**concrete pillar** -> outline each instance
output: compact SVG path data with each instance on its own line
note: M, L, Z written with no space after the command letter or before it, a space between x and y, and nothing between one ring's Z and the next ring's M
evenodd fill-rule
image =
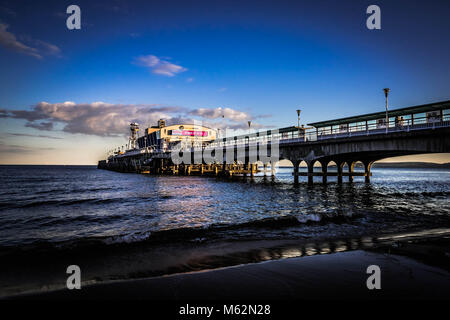
M335 162L337 167L337 180L338 184L342 184L343 180L342 177L342 169L343 163L339 162Z
M294 177L294 184L297 185L299 184L299 162L297 161L295 162L294 163L294 171L293 169Z
M313 162L309 162L307 163L308 169L308 185L313 185L313 178L314 166L314 162L316 161L311 161Z
M327 166L328 162L321 162L322 168L322 175L323 173L322 179L322 183L325 184L327 183Z
M272 160L271 162L271 176L274 177L275 175L275 164Z
M349 176L349 182L353 182L353 177L352 173L354 172L354 166L355 162L352 162L348 163L347 161L348 166Z
M366 183L370 183L370 179L371 167L373 163L373 161L366 161L368 162L363 162L365 170L365 181Z

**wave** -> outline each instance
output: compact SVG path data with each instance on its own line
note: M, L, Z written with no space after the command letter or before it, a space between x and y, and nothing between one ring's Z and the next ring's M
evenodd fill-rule
M67 206L81 204L102 204L115 203L119 202L121 203L132 200L132 198L111 198L107 199L97 198L90 198L86 199L75 199L53 200L45 200L35 201L11 202L0 202L0 209L21 208L31 208L35 207L52 205L59 206ZM29 199L30 201L38 197L36 197Z
M203 227L188 227L158 230L150 230L141 232L112 236L87 237L58 242L46 241L39 241L18 247L6 246L0 246L0 256L11 250L16 251L17 249L36 252L43 250L80 249L93 249L113 245L134 245L154 243L162 243L184 241L195 241L206 238L212 239L217 238L223 238L223 234L233 231L254 231L261 232L257 229L280 229L311 225L332 223L336 224L345 223L351 223L354 219L359 217L359 214L345 215L339 213L332 215L309 214L294 216L287 216L273 217L250 221L237 224L213 224ZM62 223L91 222L111 222L115 220L123 219L126 215L93 216L84 215L82 216L53 219L39 224L41 226L48 226Z
M396 199L400 198L409 199L420 196L423 197L446 197L450 196L450 192L448 191L423 191L421 192L397 192L377 193L373 196L375 197L379 197Z

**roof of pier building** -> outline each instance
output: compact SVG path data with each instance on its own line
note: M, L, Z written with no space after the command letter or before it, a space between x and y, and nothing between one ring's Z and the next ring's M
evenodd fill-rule
M437 102L432 103L408 107L398 109L388 110L389 117L405 116L413 114L435 111L439 110L450 109L450 99L445 101ZM336 125L346 124L367 121L380 119L385 118L387 112L383 111L378 112L360 115L342 118L311 123L308 123L308 125L318 128Z

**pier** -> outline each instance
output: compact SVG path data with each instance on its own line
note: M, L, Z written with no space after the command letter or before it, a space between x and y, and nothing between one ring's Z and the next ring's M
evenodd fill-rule
M294 126L229 137L217 138L208 141L203 137L209 128L202 128L203 131L190 130L189 135L202 136L200 143L171 148L167 147L167 141L156 141L148 134L131 143L134 147L124 152L116 152L107 159L99 162L98 168L122 172L131 172L147 174L191 175L210 176L252 176L263 171L265 176L270 165L272 178L277 164L280 160L289 160L293 167L294 184L298 184L301 176L307 177L308 184L312 184L315 177L319 177L323 183L327 183L327 177L337 177L337 182L342 183L345 177L351 183L356 176L363 176L368 184L372 175L371 168L375 161L390 157L430 153L450 153L450 100L434 103L391 110L386 118L386 112L380 112L312 123L306 127ZM355 171L356 163L361 163L364 171ZM335 171L327 170L332 167L336 167ZM170 134L175 130L163 131ZM320 165L320 172L314 171ZM306 171L300 171L304 167Z

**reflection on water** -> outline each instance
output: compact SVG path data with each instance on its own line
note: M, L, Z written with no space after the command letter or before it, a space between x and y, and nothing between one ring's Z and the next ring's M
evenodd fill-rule
M259 176L235 181L215 178L174 176L148 176L133 174L124 174L99 170L92 167L0 167L0 177L3 183L0 187L0 246L12 246L44 241L59 242L92 239L103 239L108 242L134 242L175 230L181 239L193 237L231 239L315 238L319 236L355 236L450 226L450 206L448 201L450 172L445 170L373 169L372 184L365 184L362 177L355 177L355 182L340 185L334 182L337 177L330 177L327 186L320 183L308 186L305 181L298 186L293 186L292 168L279 168L275 179ZM349 244L337 246L338 250L346 250ZM316 251L313 247L306 254Z

